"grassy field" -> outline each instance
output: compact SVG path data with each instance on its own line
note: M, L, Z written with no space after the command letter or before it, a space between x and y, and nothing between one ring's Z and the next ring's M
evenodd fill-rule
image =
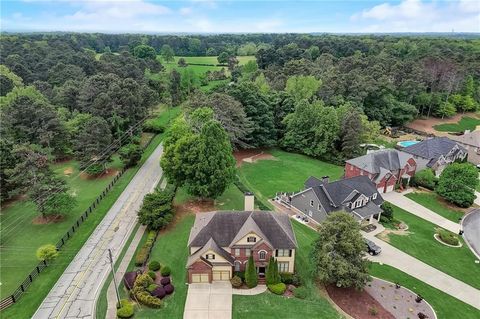
M480 118L466 117L462 117L460 121L456 123L451 123L441 124L434 126L434 129L438 131L447 132L463 132L466 130L473 130L477 127L476 126L480 125Z
M472 306L468 305L453 297L397 269L387 265L381 265L377 263L372 263L370 266L370 274L379 278L387 280L391 282L398 283L402 286L407 288L423 296L428 303L434 308L438 319L449 319L453 318L472 319L479 318L480 312Z
M407 235L388 234L388 242L393 246L441 271L480 290L480 265L475 263L476 258L461 238L460 240L464 245L459 248L454 248L443 245L434 239L435 230L437 226L414 215L409 213L398 207L394 206L394 217L406 223L409 227Z
M231 184L225 191L222 195L215 200L213 204L215 210L242 210L244 206L244 195L235 185ZM184 187L177 188L175 199L175 204L182 204L188 201L192 201L197 199L195 196L189 195Z
M87 179L77 176L79 172L79 163L73 160L52 166L55 174L65 179L70 187L71 192L76 196L77 206L71 211L66 214L61 222L46 224L36 224L32 222L39 214L34 204L28 200L17 201L2 209L0 233L2 237L2 245L0 249L2 264L0 268L0 275L2 284L1 299L13 292L38 263L35 253L38 247L45 244L56 244L78 218L113 179L113 175L94 179ZM117 156L109 166L112 169L121 169L121 163ZM64 251L63 254L75 254L75 252Z
M405 196L409 198L423 206L444 217L456 223L464 216L463 212L454 210L450 208L442 202L439 196L432 192L413 192L415 193L410 193Z
M241 180L257 197L265 203L270 198L274 197L277 192L285 191L289 192L301 190L306 179L310 176L315 176L320 178L323 176L330 176L330 180L338 180L343 174L343 167L320 161L303 155L285 152L280 150L271 150L270 152L275 158L275 160L261 160L254 163L243 163L241 168L239 168L238 173Z

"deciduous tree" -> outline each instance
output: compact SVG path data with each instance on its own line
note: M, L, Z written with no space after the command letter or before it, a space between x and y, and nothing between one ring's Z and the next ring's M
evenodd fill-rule
M443 171L440 176L438 184L436 188L437 193L448 201L462 207L468 207L472 205L476 197L475 194L475 190L479 182L478 177L478 171L475 166L469 163L454 163L447 166Z

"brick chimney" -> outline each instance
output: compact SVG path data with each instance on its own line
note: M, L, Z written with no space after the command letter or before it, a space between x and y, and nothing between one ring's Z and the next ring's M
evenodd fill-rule
M250 192L246 192L244 195L244 210L247 211L253 211L254 209L254 194Z

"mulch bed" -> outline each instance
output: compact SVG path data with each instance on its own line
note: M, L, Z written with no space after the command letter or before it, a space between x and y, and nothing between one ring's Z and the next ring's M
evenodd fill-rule
M389 312L377 301L365 291L359 291L353 288L339 288L330 284L326 288L331 299L344 311L351 316L357 319L369 319L373 318L386 319L395 319L395 317ZM376 309L376 315L371 314L372 309Z
M181 213L190 212L197 214L197 213L213 211L215 210L214 205L214 201L212 200L190 200L185 203L181 204L174 204L174 208L175 212L181 214Z
M55 223L59 223L63 221L64 217L63 215L55 214L51 214L53 215L48 215L44 217L42 216L37 216L37 217L33 219L32 223L37 225Z
M241 167L244 162L244 159L252 158L253 162L255 162L259 160L273 160L276 158L275 157L263 149L247 149L243 150L235 151L233 154L236 161L236 165L237 167Z

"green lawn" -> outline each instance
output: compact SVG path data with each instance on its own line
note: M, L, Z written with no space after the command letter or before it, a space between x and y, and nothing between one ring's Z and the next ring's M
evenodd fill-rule
M441 271L480 290L480 265L475 263L476 258L461 238L463 246L459 248L454 248L443 245L434 239L435 229L437 226L406 211L398 207L394 206L394 217L403 221L409 226L410 235L403 235L389 234L389 243L395 247Z
M232 183L225 191L221 196L214 201L214 210L243 210L244 206L244 196L242 192ZM188 201L192 201L197 199L195 196L189 195L184 187L179 187L177 190L176 195L174 200L175 204L182 204Z
M156 58L163 64L168 64L173 63L177 64L179 59L182 58L188 63L203 64L212 64L216 65L220 63L218 61L216 56L176 56L174 62L165 63L162 58L159 54ZM238 56L237 58L239 62L239 65L243 65L247 63L249 61L256 60L255 56Z
M330 176L331 180L338 180L343 174L343 167L331 164L303 155L291 153L279 150L271 150L270 152L275 158L275 160L261 160L254 163L243 163L241 168L237 171L242 182L261 200L266 204L267 200L274 197L276 193L282 191L291 192L301 190L306 179L310 176L315 176L319 178L323 176Z
M415 193L410 193L405 196L409 198L421 205L444 217L445 218L457 223L464 215L462 211L457 211L450 208L443 203L438 195L432 192L413 192Z
M453 318L472 319L479 318L480 314L479 310L431 286L397 269L387 265L381 265L377 263L372 263L370 266L370 274L377 277L393 282L397 282L401 285L423 296L428 303L434 308L438 319L449 319Z
M0 216L1 226L2 245L0 249L2 265L0 269L1 287L1 299L13 292L38 263L35 253L38 247L45 244L56 244L78 218L90 205L112 180L113 176L104 177L95 179L87 179L77 176L79 172L79 163L75 161L69 161L53 165L54 172L65 179L69 185L71 191L76 197L77 205L73 210L66 214L61 222L46 224L33 224L33 220L39 215L35 206L30 200L22 200L12 203L9 207L3 208ZM116 169L121 169L121 162L116 156L110 167ZM63 254L75 255L75 252L64 251ZM65 175L64 170L71 170L71 175Z
M434 129L438 131L449 132L463 132L466 130L475 130L476 126L480 125L480 118L466 117L467 116L463 117L462 117L460 121L456 123L448 123L436 125L435 124Z

